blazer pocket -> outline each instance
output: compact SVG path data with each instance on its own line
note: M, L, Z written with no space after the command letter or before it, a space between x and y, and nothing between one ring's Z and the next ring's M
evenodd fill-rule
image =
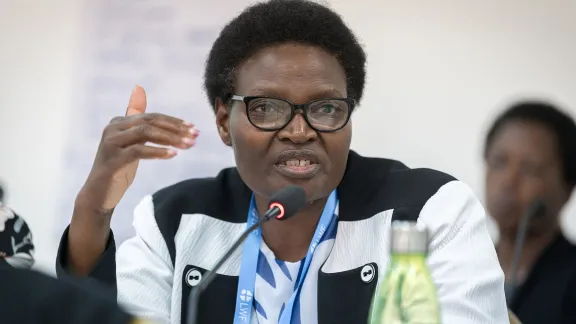
M378 280L378 265L373 262L358 268L336 273L328 273L320 272L318 278L318 324L340 324L367 323L372 300L375 292Z

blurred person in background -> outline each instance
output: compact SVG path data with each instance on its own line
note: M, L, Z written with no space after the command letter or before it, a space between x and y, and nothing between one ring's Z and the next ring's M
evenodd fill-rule
M145 324L145 322L129 314L118 306L114 298L109 298L103 291L99 291L92 286L86 287L80 282L59 280L35 271L10 267L0 267L0 323L5 324Z
M4 267L9 266L19 268L30 269L34 263L34 256L33 258L34 248L31 231L24 220L7 207L4 201L4 190L0 184L0 267Z
M532 218L528 226L524 247L520 255L515 285L508 306L524 324L539 323L576 323L576 247L565 238L560 229L560 212L569 200L576 183L576 125L572 119L552 104L536 101L522 101L514 104L497 118L487 134L484 151L486 166L486 205L489 213L498 224L500 237L497 250L501 265L506 275L506 280L510 281L514 247L519 226L531 205L536 201L540 201L544 207L540 213Z

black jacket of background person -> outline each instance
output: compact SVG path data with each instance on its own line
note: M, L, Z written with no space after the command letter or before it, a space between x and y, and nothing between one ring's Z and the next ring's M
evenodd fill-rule
M134 323L132 317L125 312L118 308L116 301L107 297L99 291L89 290L76 283L56 279L34 271L13 268L6 265L5 261L0 258L0 323L5 324L124 324Z
M567 240L561 233L543 252L537 260L525 281L517 290L514 298L510 303L509 308L516 314L523 324L576 324L576 246Z

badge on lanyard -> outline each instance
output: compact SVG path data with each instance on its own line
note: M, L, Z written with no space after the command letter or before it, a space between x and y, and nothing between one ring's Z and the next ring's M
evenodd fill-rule
M234 320L234 324L250 324L252 313L254 308L253 304L258 258L260 250L261 238L261 229L259 228L252 232L246 240L242 252L242 256ZM337 202L337 195L335 189L330 195L322 213L317 227L305 258L302 262L302 271L291 297L287 303L279 320L279 324L290 324L291 322L294 305L299 297L302 286L309 268L316 248L325 234L334 216ZM254 195L252 197L248 213L247 228L248 228L257 222L259 218L255 205Z

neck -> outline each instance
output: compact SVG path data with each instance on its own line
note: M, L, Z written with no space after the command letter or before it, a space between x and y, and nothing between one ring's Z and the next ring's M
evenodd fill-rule
M294 216L284 221L271 220L262 225L262 238L267 245L274 253L276 258L288 262L294 262L302 260L305 256L307 252L327 200L327 198L323 198L310 203ZM259 196L255 196L257 208L260 216L267 211L267 199Z
M560 230L557 226L551 229L541 233L528 233L526 237L519 261L518 268L517 278L520 283L524 281L537 260L542 253L555 238L558 234ZM501 266L505 274L506 279L509 279L511 275L511 269L516 239L516 233L505 233L501 232L498 244L497 251Z

